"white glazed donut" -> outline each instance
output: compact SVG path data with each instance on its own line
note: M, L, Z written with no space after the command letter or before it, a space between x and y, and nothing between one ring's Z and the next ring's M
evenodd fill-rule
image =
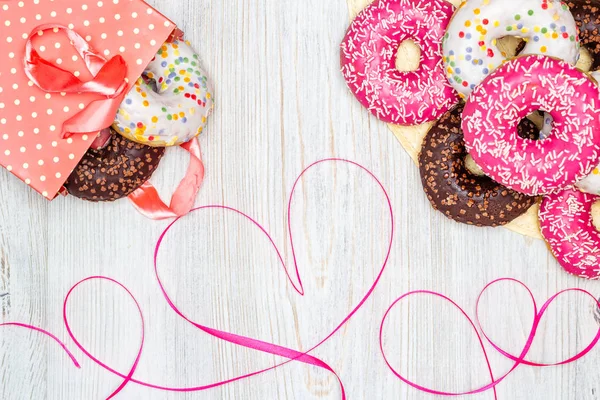
M198 56L187 42L173 41L164 44L144 72L144 76L151 82L149 84L141 77L125 98L118 111L113 126L116 131L131 140L150 146L173 146L187 142L201 133L213 108L212 89L205 74L200 67ZM156 92L153 88L152 84L156 85Z
M579 57L579 39L576 23L567 6L558 0L470 0L462 3L450 23L443 41L443 53L447 76L450 82L463 98L468 97L474 88L482 82L485 77L502 64L506 57L496 47L497 40L505 36L516 36L524 38L527 42L522 54L537 54L555 57L574 65Z

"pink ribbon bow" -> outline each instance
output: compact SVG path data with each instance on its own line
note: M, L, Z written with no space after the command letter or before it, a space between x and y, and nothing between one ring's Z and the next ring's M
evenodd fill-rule
M116 113L126 93L127 85L127 62L119 55L107 60L90 46L78 33L59 24L46 24L38 27L31 33L27 42L24 63L24 69L26 74L33 83L45 92L54 93L60 92L69 93L92 93L103 97L92 102L80 112L63 123L61 134L64 139L74 133L95 133L112 125ZM82 81L72 73L57 66L42 58L33 47L32 38L36 36L36 32L43 32L49 30L64 31L84 62L93 79L86 82Z

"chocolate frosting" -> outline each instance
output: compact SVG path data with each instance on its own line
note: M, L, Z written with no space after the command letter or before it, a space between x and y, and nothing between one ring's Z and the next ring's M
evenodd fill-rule
M433 207L455 221L471 225L492 227L505 225L524 213L536 202L536 198L528 196L507 188L486 176L477 176L465 167L465 158L468 154L465 147L461 125L461 116L464 106L460 105L444 115L431 129L425 137L419 160L420 173L424 190ZM523 120L519 126L519 136L534 140L539 137L539 130L530 120Z
M592 57L593 61L591 70L597 70L600 66L600 0L570 0L566 2L570 10L573 15L580 32L579 37L580 37L581 45L587 49Z
M129 140L113 131L109 144L101 149L88 151L72 173L64 185L70 194L81 199L96 202L113 201L127 196L147 181L156 169L165 151L165 148L146 146Z

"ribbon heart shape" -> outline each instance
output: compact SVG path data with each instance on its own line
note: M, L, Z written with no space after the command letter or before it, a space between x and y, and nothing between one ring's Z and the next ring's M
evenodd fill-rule
M291 249L293 268L288 268L281 252L273 238L261 224L246 213L230 207L221 205L212 205L195 208L191 213L212 210L218 210L236 214L248 222L266 237L294 290L300 295L304 295L304 287L298 265L298 260L294 243L291 215L293 196L302 179L308 171L318 165L335 162L349 165L368 175L376 184L384 195L386 208L389 212L390 231L383 262L377 270L375 278L364 295L345 317L322 339L305 352L210 327L193 320L184 313L175 303L167 291L159 273L158 256L163 242L172 228L181 218L179 217L172 222L159 237L154 253L154 273L164 298L172 310L181 318L202 332L233 344L273 355L285 357L287 361L225 380L202 386L172 387L144 381L134 378L143 350L145 333L143 312L136 299L126 286L111 278L104 276L93 276L82 280L71 287L64 300L63 307L63 318L67 332L76 345L89 359L108 372L122 379L122 383L107 398L113 398L127 385L131 383L163 391L182 392L202 391L261 374L295 361L318 367L334 374L339 383L342 399L346 399L344 387L341 379L329 364L309 354L327 341L341 329L369 299L379 282L388 263L393 243L394 223L392 204L386 189L374 174L358 163L343 159L332 158L315 162L302 171L295 181L289 196L287 209L288 237ZM78 339L74 333L68 318L69 301L73 293L83 284L90 281L102 281L114 284L126 292L136 306L142 322L139 345L136 357L127 373L118 371L92 354ZM48 335L60 344L78 367L76 360L63 343L47 331L19 323L19 327L30 328Z

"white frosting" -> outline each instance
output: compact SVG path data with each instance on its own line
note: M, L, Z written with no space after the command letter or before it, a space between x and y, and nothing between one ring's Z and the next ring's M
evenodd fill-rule
M173 146L187 142L202 132L213 107L212 89L205 74L199 66L199 57L187 43L176 41L163 45L155 57L145 70L144 75L156 85L156 91L140 77L125 98L118 112L113 126L115 130L131 140L150 146Z
M567 6L556 0L469 0L462 3L451 21L443 42L443 53L447 76L451 84L464 98L468 97L474 88L482 82L485 77L502 64L506 57L496 48L497 40L505 36L516 36L524 38L527 42L522 54L540 54L559 58L574 65L579 58L579 39L575 21Z

